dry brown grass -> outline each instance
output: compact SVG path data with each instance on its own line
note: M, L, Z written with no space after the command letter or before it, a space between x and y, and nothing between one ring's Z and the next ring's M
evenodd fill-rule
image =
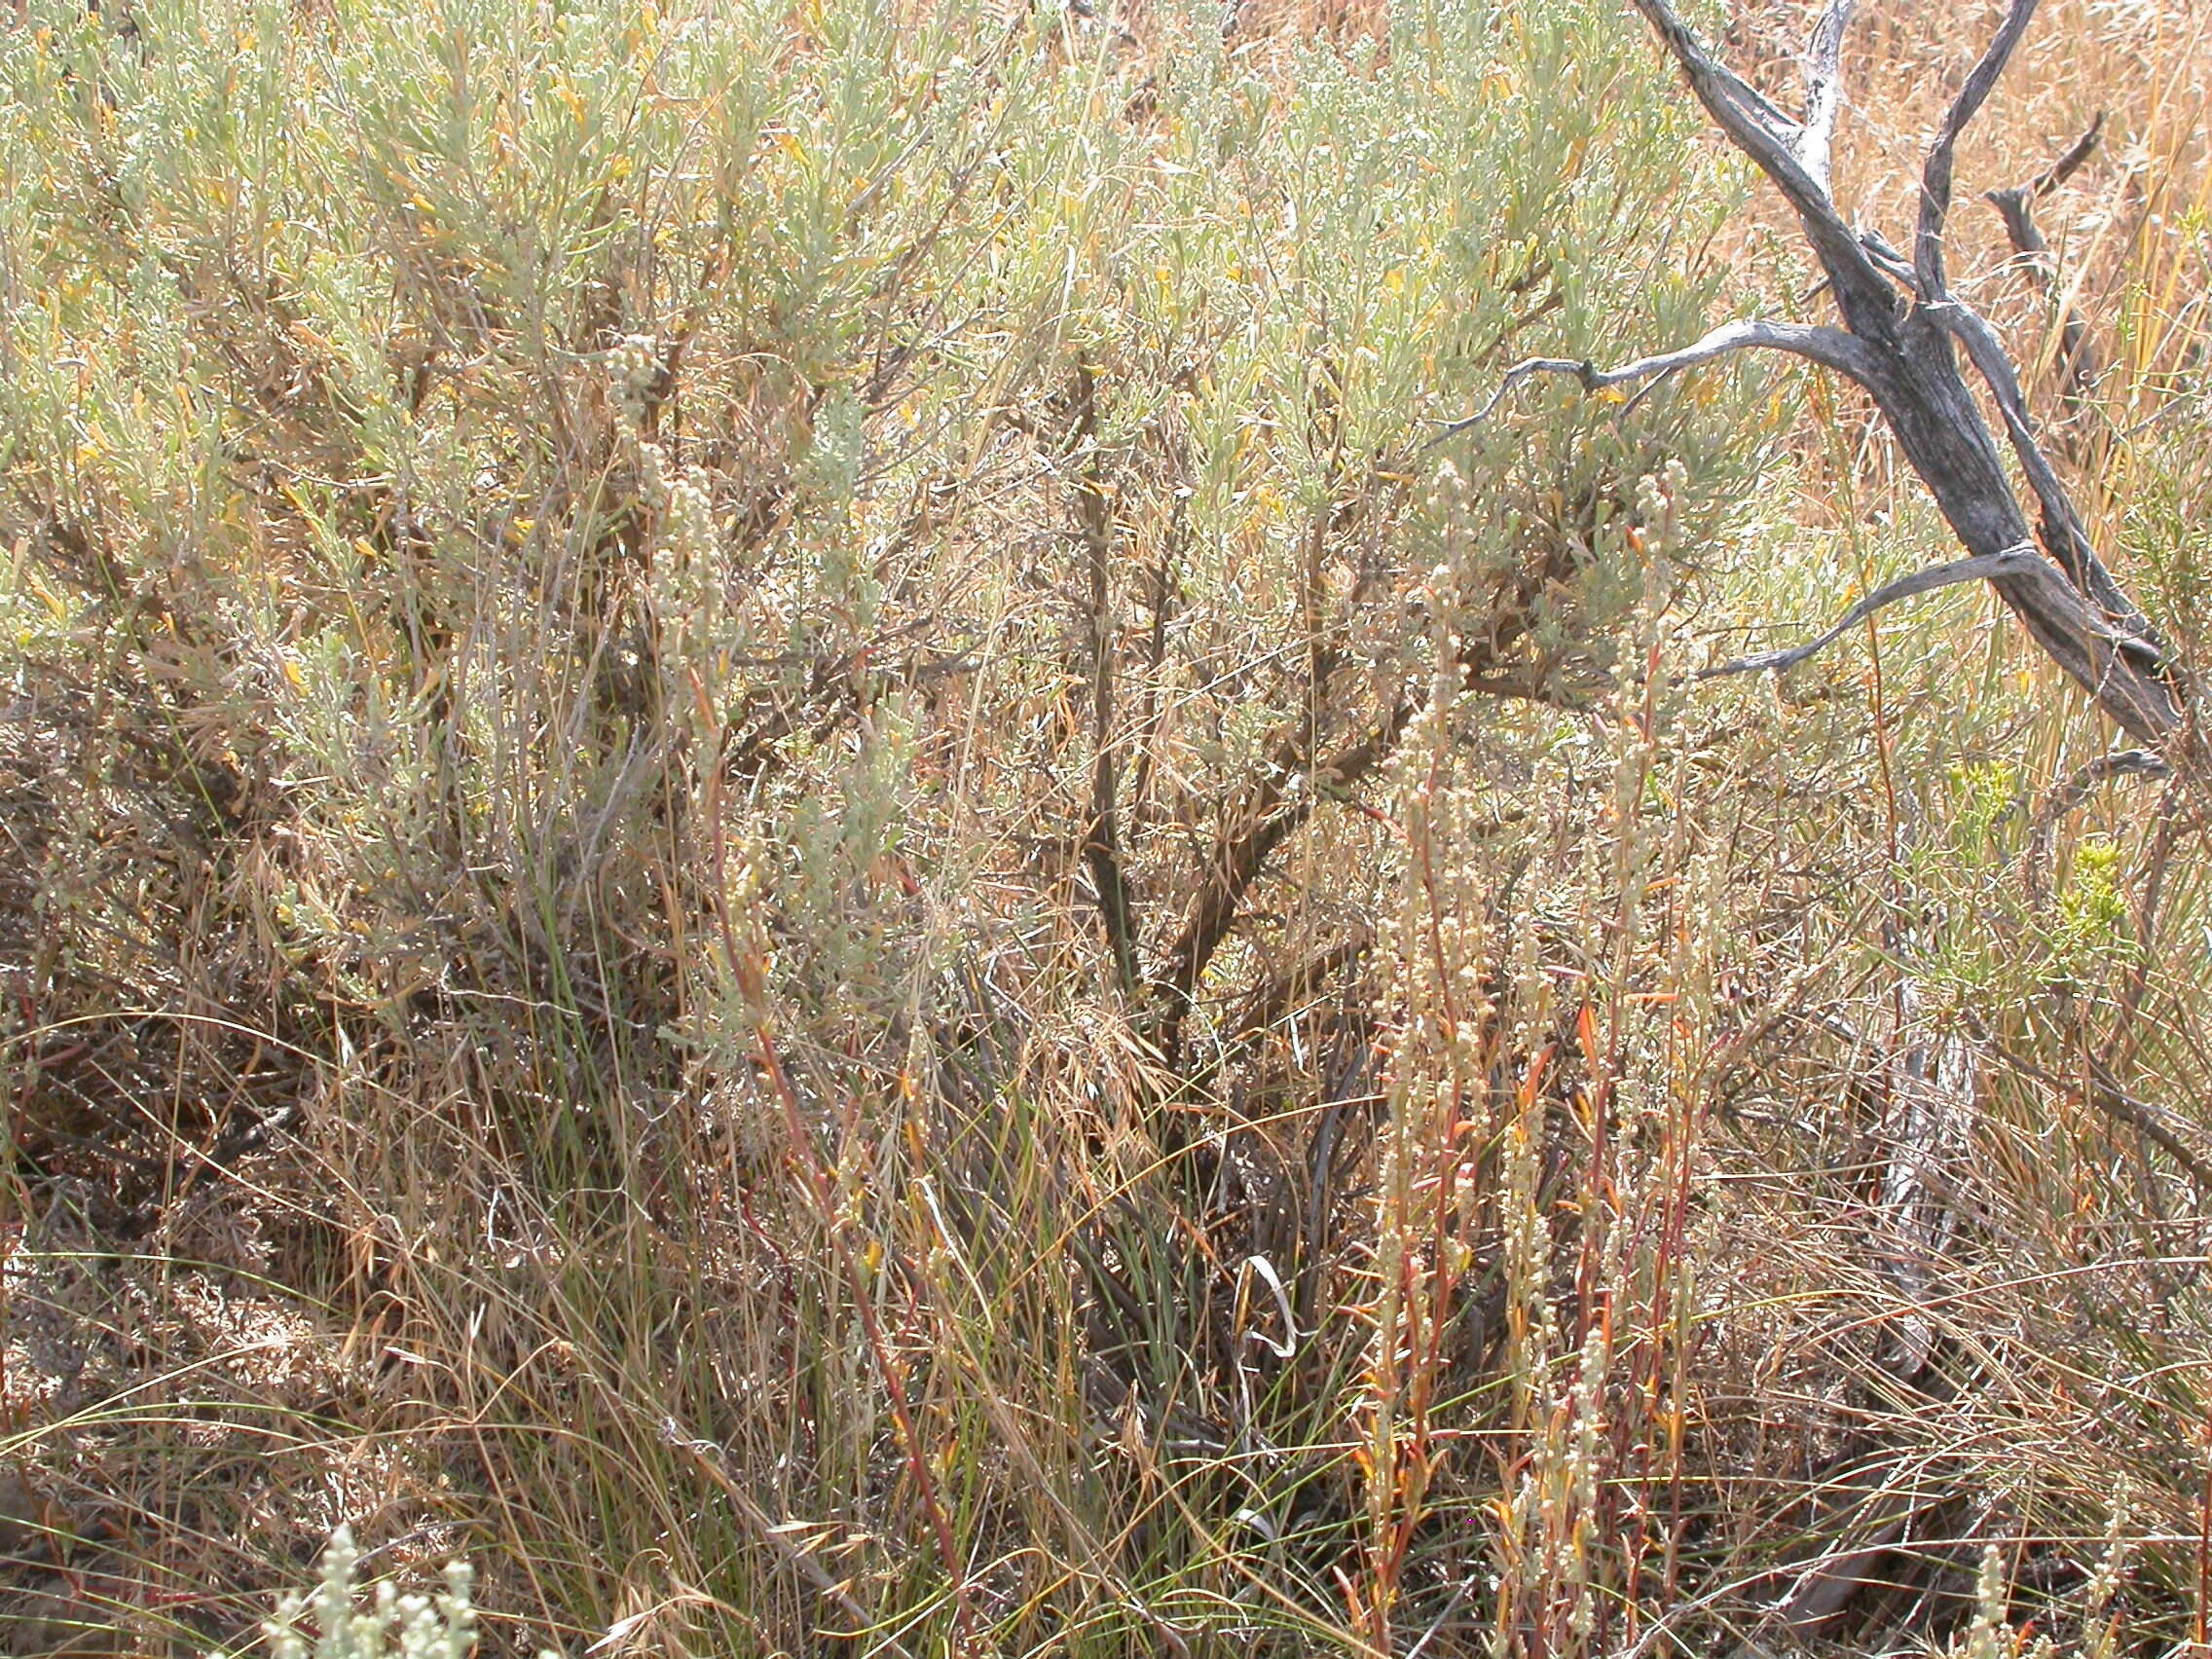
M91 414L10 460L0 555L18 629L0 712L0 1089L11 1104L1 1483L10 1652L247 1651L272 1590L299 1583L340 1521L394 1574L465 1552L482 1570L489 1651L596 1654L2175 1652L2204 1641L2208 1196L2143 1116L2212 1160L2206 892L2197 795L2118 777L2048 822L2041 807L2107 735L1993 615L1953 593L1778 684L1684 691L1680 671L1941 545L1864 417L1816 387L1718 391L1618 433L1546 402L1433 487L1273 216L1297 168L1252 133L1337 83L1301 85L1298 51L1358 55L1390 31L1379 7L1252 15L1222 199L1169 193L1195 168L1172 142L1176 55L1215 19L1132 16L1135 53L1070 23L1026 104L1097 147L1051 151L1050 189L1011 175L972 222L918 165L908 244L838 243L840 264L772 228L813 212L830 133L788 113L731 191L774 194L735 255L713 247L720 99L574 93L681 139L564 140L600 168L585 280L484 313L498 260L454 227L458 170L361 199L377 220L368 347L193 240L205 225L281 264L283 244L203 204L153 202L192 360L230 424L203 498L163 494L175 415ZM2212 447L2201 434L2212 38L2189 8L2053 0L1971 154L1976 190L2040 171L2099 108L2105 146L2044 212L2069 298L2110 365L2067 453L2116 561L2194 646ZM1525 235L1583 238L1614 291L1558 323L1610 350L1728 266L1727 287L1786 306L1801 274L1786 226L1699 232L1725 190L1686 162L1650 224L1589 230L1595 185ZM1483 664L1559 698L1560 675L1606 687L1573 708L1495 697L1390 726L1396 664L1312 667L1319 613L1346 638L1426 627L1407 548L1456 547L1514 515L1510 557L1484 570ZM1853 51L1840 193L1899 236L1921 138L1995 14L1871 3ZM1236 903L1192 1008L1164 1023L1153 989L1235 843L1242 813L1282 814L1301 719L1391 756L1290 825ZM1584 569L1546 555L1639 514L1696 579L1542 610ZM1577 45L1578 70L1653 158L1695 148L1632 37ZM1100 658L1140 983L1125 984L1103 920L1089 805ZM346 485L362 351L392 367L421 494ZM2045 307L2007 268L1995 217L1962 210L1965 280L2047 368ZM711 489L719 552L744 581L703 590L640 446L658 443ZM1440 399L1488 384L1529 272L1486 245L1483 355L1430 350L1419 384ZM159 287L97 206L47 273L10 264L14 305L67 261ZM874 483L841 486L834 390L879 374ZM624 408L605 349L630 331L685 336L664 385ZM955 313L995 263L1068 250L1030 311ZM1745 14L1735 50L1778 75L1799 8ZM130 329L61 343L84 409L101 355L152 351ZM977 70L1016 83L1026 16L993 18ZM1188 212L1132 282L1096 250ZM2001 1552L2000 1606L1974 1635L1977 1567ZM833 57L834 6L780 37ZM1086 535L1114 553L1099 623ZM2109 1530L2128 1547L2117 1595L2100 1599Z

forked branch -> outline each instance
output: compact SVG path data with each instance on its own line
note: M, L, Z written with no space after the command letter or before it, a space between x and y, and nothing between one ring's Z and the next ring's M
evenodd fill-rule
M1808 120L1796 123L1712 55L1666 0L1633 0L1683 73L1691 91L1734 146L1761 168L1796 211L1853 332L1863 335L1877 329L1893 293L1828 194L1826 158L1836 111L1840 104L1840 43L1851 6L1831 3L1808 55ZM1823 74L1823 29L1832 34L1834 59Z
M2009 0L2003 22L1956 95L1926 157L1910 262L1874 234L1850 225L1831 196L1830 152L1842 94L1842 47L1854 0L1829 0L1813 29L1804 56L1805 113L1794 121L1712 55L1667 0L1633 0L1714 121L1786 196L1826 275L1842 328L1761 321L1727 323L1689 348L1606 370L1572 359L1533 358L1513 368L1481 413L1444 427L1445 436L1485 420L1512 388L1535 374L1569 373L1590 390L1653 379L1752 347L1785 350L1847 376L1866 390L1969 556L1871 594L1829 637L1894 600L1967 578L1988 579L2046 652L2134 738L2158 744L2180 729L2188 687L2141 610L2097 557L2078 511L2038 441L2012 364L1989 323L1949 292L1942 254L1958 141L1988 99L2030 24L2038 0ZM1960 362L1961 345L1992 394L2034 502L2034 529ZM1727 665L1720 673L1786 665L1810 651L1804 648Z
M1952 197L1954 154L1958 140L1986 100L2031 21L2039 0L2012 0L2002 24L1952 103L1925 160L1913 259L1916 284L1923 304L1936 304L1949 297L1943 264L1943 237Z
M2028 571L2045 563L2033 547L2025 545L1994 554L1975 556L1913 571L1876 589L1852 607L1835 624L1813 640L1795 647L1753 654L1700 671L1695 678L1703 680L1762 671L1781 672L1801 663L1843 636L1849 629L1890 605L1947 586Z
M2060 294L2055 260L2036 219L2035 204L2064 184L2092 155L2100 138L2107 115L2101 109L2083 134L2043 173L2024 184L1987 192L1986 198L2000 214L2016 258L2039 288L2055 299L2059 328L2058 376L2069 414L2079 414L2097 379L2099 364L2086 323L2070 295Z
M2024 475L2041 510L2043 541L2073 581L2147 650L2146 662L2161 660L2164 652L2146 618L2095 553L2085 529L2051 462L2037 441L2017 374L1993 327L1981 314L1955 301L1935 313L1939 324L1958 337L1992 394Z
M1869 389L1882 371L1881 361L1851 334L1831 327L1746 319L1719 326L1689 347L1637 360L1613 369L1601 369L1587 359L1530 358L1509 369L1484 407L1472 415L1442 424L1436 442L1485 423L1507 395L1530 378L1547 373L1575 377L1587 392L1622 387L1708 363L1742 350L1765 348L1797 355L1845 374Z

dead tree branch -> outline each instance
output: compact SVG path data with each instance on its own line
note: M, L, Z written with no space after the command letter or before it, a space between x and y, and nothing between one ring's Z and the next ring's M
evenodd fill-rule
M2033 568L2045 563L2033 548L2025 545L1995 554L1972 557L1914 571L1882 586L1852 607L1834 625L1812 641L1795 647L1753 654L1701 671L1696 677L1701 680L1770 670L1780 672L1799 664L1834 642L1855 625L1891 604L1944 587Z
M2037 288L2051 296L2057 288L2055 260L2035 217L2035 203L2058 189L2088 160L2100 138L2106 116L2100 109L2091 124L2072 147L2038 177L2020 185L1988 192L1986 198L2001 215L2017 263L2025 268ZM2058 370L2062 396L2069 413L2079 413L2099 370L2098 357L2089 338L2086 320L2068 297L2056 298L2059 332Z
M2161 778L2171 776L2171 768L2162 758L2142 748L2100 755L2079 767L2064 784L2052 790L2040 805L2031 822L2022 867L2023 881L2030 903L2040 908L2049 897L2046 877L2054 850L2057 828L2062 819L2082 805L2097 786L2115 777L2131 776Z
M1849 223L1831 196L1829 159L1841 97L1841 49L1853 0L1831 0L1815 25L1804 58L1805 114L1795 121L1714 57L1667 0L1633 0L1711 118L1788 199L1826 276L1842 328L1760 321L1725 324L1690 348L1607 370L1567 359L1533 359L1514 369L1480 415L1446 428L1445 435L1488 417L1509 389L1535 373L1569 373L1591 389L1672 373L1757 346L1788 351L1845 375L1866 389L1966 552L1974 574L1988 580L2041 646L2121 727L2140 741L2158 744L2180 730L2188 689L2179 667L2135 604L2098 559L2078 512L2039 442L2013 369L1992 326L1949 290L1943 252L1958 142L1990 95L2033 18L2038 0L2011 0L1998 31L1956 95L1925 159L1911 259ZM2034 531L1960 361L1960 347L1991 393L2036 506Z
M2212 1161L2183 1138L2172 1117L2163 1108L2126 1092L2094 1059L2089 1062L2090 1075L2085 1081L2064 1078L1985 1037L1991 1051L2011 1070L2068 1094L2133 1129L2166 1153L2186 1172L2200 1193L2212 1197Z
M1486 405L1474 415L1444 424L1434 443L1485 423L1503 399L1528 379L1540 374L1573 375L1589 392L1668 375L1747 350L1767 349L1790 352L1840 372L1871 387L1870 378L1881 373L1881 362L1850 334L1833 328L1771 321L1747 320L1723 324L1687 348L1640 359L1608 371L1585 359L1529 358L1509 369Z
M1937 305L1950 297L1944 268L1944 233L1952 197L1955 149L1959 138L1982 107L2024 34L2038 0L2012 0L1997 32L1954 100L1925 159L1919 214L1914 243L1913 267L1920 305Z
M1808 42L1803 68L1806 110L1795 148L1797 156L1809 178L1825 191L1829 188L1833 131L1842 101L1841 48L1856 0L1831 0L1815 25Z

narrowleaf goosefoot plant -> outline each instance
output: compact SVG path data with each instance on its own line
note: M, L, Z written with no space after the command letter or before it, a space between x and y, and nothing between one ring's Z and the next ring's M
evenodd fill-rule
M350 1528L341 1526L330 1539L322 1559L318 1583L311 1595L288 1591L280 1597L275 1617L265 1626L271 1659L470 1659L477 1646L477 1618L471 1596L474 1574L466 1563L455 1561L445 1568L445 1592L435 1596L398 1592L388 1581L379 1584L364 1606L356 1574L360 1556ZM539 1659L558 1659L548 1652Z

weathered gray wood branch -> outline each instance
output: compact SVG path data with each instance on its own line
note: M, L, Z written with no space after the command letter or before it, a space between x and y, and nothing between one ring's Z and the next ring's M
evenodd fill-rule
M1862 620L1891 604L1947 586L2047 566L2033 547L2025 544L1995 555L1975 556L1915 571L1879 588L1854 605L1836 623L1811 641L1797 646L1753 654L1702 670L1695 678L1702 680L1761 671L1783 671L1810 658Z
M2087 129L2056 162L2036 178L2021 185L1986 192L1986 199L1999 211L2016 258L2038 287L2054 301L2059 325L2058 377L2069 414L2081 414L2100 373L2098 355L2089 338L2088 325L2070 295L2061 291L2055 258L2035 218L2035 204L2064 184L2095 151L2107 115L2100 110Z
M1812 32L1804 59L1805 114L1795 120L1714 58L1666 0L1633 0L1715 125L1788 199L1825 276L1842 328L1755 321L1726 324L1689 348L1608 370L1567 359L1530 359L1510 371L1479 422L1515 387L1537 373L1568 373L1591 389L1676 372L1747 349L1781 349L1844 374L1868 392L1970 558L2050 657L2131 735L2156 744L2179 729L2186 691L2178 666L2141 612L2097 556L2072 500L2037 439L2013 368L1990 323L1949 290L1943 253L1957 142L1988 98L2034 15L2037 0L2011 0L1999 29L1950 106L1925 159L1910 260L1848 223L1831 196L1829 157L1842 93L1841 48L1856 0L1830 0ZM2034 529L1961 363L1961 348L1992 398L2035 507Z
M1861 381L1879 372L1880 364L1853 335L1833 328L1762 320L1742 320L1721 325L1688 348L1643 358L1607 371L1585 359L1530 358L1512 367L1481 410L1460 420L1443 424L1435 443L1486 422L1508 394L1524 382L1537 374L1564 374L1577 377L1585 390L1601 390L1676 373L1749 349L1768 349L1798 355Z

